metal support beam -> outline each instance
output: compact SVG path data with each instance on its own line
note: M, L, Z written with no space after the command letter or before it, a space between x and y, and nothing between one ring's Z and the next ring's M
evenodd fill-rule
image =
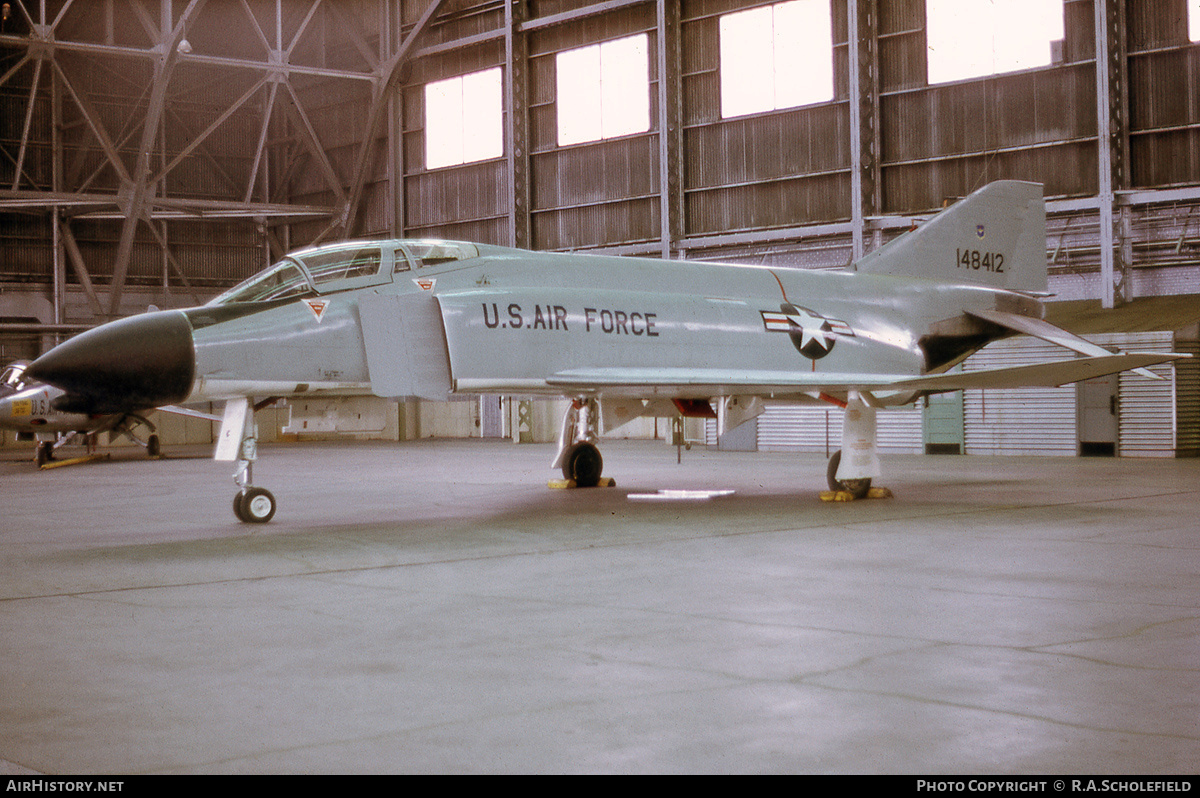
M118 147L108 134L100 115L85 96L75 89L74 84L56 60L53 64L57 76L79 110L86 124L103 150L107 163L115 172L122 187L132 184L132 178L119 154Z
M657 0L656 12L657 32L659 194L661 257L666 260L671 257L672 249L682 236L684 209L682 191L681 153L682 149L682 100L680 22L680 3Z
M56 192L61 192L64 180L62 139L63 121L63 111L61 86L53 69L49 70L49 86L51 106L51 189ZM66 316L66 255L60 227L60 213L58 207L52 207L50 219L53 231L54 307L54 320L56 324L64 324ZM62 339L56 335L56 343Z
M36 106L36 98L44 59L38 58L35 63L35 67L30 90L27 110L24 122L17 161L15 167L12 187L14 191L19 187L29 142L30 131Z
M1125 6L1124 0L1094 0L1096 104L1097 116L1099 231L1102 307L1111 309L1132 298L1129 276L1130 263L1123 257L1132 253L1122 240L1129 228L1129 224L1122 224L1119 231L1114 231L1116 192L1128 188L1128 105Z
M261 172L263 180L263 202L269 202L270 198L267 162L268 158L267 151L268 136L271 126L272 113L276 105L279 85L277 81L271 81L265 106L262 111L260 132L255 151L255 155L243 198L243 202L248 203L253 199L254 188Z
M428 28L445 0L429 0L427 7L396 52L383 61L378 71L377 79L372 90L372 98L363 130L363 139L359 147L350 187L349 195L345 203L342 225L345 236L352 235L366 181L370 157L375 148L376 133L384 109L390 107L391 91L401 68L412 51L414 44Z
M877 42L878 26L875 0L846 0L848 12L848 82L850 121L852 264L866 255L867 219L880 214L879 175L878 107L879 97Z
M70 227L66 220L56 220L55 220L60 229L63 243L69 260L83 289L91 304L95 316L102 317L104 312L103 306L92 283L87 267Z
M405 229L404 166L405 161L403 141L404 120L403 105L399 92L388 92L386 151L388 226L390 238L403 238ZM381 5L380 29L385 52L392 52L401 40L402 4L386 2Z
M519 30L528 18L527 0L505 0L504 39L507 69L504 70L505 136L506 171L508 183L508 232L510 245L521 248L533 247L530 205L530 163L528 141L528 52L527 35Z
M130 262L136 229L143 216L146 199L151 189L150 178L151 154L159 135L159 127L166 105L167 88L178 59L178 47L206 0L192 0L175 23L173 17L172 0L163 0L160 11L161 27L159 60L155 63L155 73L147 113L143 122L142 133L133 179L132 189L124 207L125 219L123 224L114 265L114 273L110 291L108 312L111 317L117 316Z
M203 304L171 250L167 233L167 222L163 220L157 224L149 224L148 226L158 242L163 256L163 284L164 298L169 291L168 271L173 271L184 287L191 295L192 305L198 305Z

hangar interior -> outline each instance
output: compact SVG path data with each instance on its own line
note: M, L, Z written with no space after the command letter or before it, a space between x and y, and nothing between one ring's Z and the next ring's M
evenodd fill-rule
M260 437L269 447L287 512L252 530L234 520L209 458L216 425L196 418L157 417L167 457L153 464L122 450L107 463L39 472L27 464L31 443L0 438L0 773L686 772L761 773L1193 773L1200 757L1196 522L1200 452L1200 363L1194 360L1076 388L967 391L878 416L895 500L823 503L813 495L841 429L838 409L776 408L718 439L711 424L687 426L688 455L642 441L611 441L620 488L548 491L544 478L561 408L515 395L448 403L302 402L262 411ZM993 179L1045 184L1051 321L1105 346L1200 353L1200 8L1199 0L1023 0L1016 27L1041 39L1041 56L963 66L941 56L1004 51L990 1L913 0L10 0L0 4L0 362L31 357L102 320L201 303L299 247L346 238L448 238L531 248L840 270ZM963 367L1022 363L1051 353L1019 337L987 346ZM632 498L666 486L733 495L697 502ZM675 443L673 426L660 419L625 434ZM325 439L339 432L371 440L345 445Z
M270 0L23 2L5 3L0 44L0 360L30 359L65 337L102 321L147 309L195 306L300 246L352 237L451 238L551 251L594 251L838 270L990 180L1021 179L1045 184L1052 321L1119 346L1168 343L1178 351L1196 351L1200 276L1200 51L1196 4L1187 0L1062 0L1022 31L1042 48L1032 60L955 66L944 52L1004 50L999 21L935 0L856 0L774 5L753 0L660 1ZM1069 390L1025 397L1061 426L1052 433L1083 453L1194 455L1200 446L1200 392L1194 365L1161 368L1172 389L1151 408L1136 381L1078 390L1115 393L1118 430L1095 433L1086 408L1103 405ZM561 410L510 396L472 402L379 408L379 428L356 434L394 439L467 436L551 440ZM964 452L1023 451L1020 439L1041 433L1013 428L1014 445L992 443L1009 425L970 410L988 397L967 395L886 421L899 451ZM740 431L729 447L813 448L812 417L781 409ZM212 440L212 426L162 418L164 443ZM1143 440L1127 415L1165 414L1170 428ZM788 25L814 38L797 48L738 45L790 35ZM669 437L669 423L649 422L623 429L624 436ZM328 410L317 408L291 428L329 431ZM688 442L712 442L713 431L689 424ZM994 345L975 361L1022 355ZM288 410L263 430L267 439L291 419Z

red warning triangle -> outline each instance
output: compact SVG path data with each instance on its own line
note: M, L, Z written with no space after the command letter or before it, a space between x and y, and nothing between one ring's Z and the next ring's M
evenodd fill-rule
M313 313L317 321L321 323L324 313L329 305L329 301L324 299L304 299L303 301Z

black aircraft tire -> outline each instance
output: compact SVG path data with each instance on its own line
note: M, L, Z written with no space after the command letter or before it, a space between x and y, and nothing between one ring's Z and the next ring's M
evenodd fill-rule
M234 495L232 505L234 514L237 519L242 522L248 522L248 520L243 514L242 507L243 493L239 491Z
M156 458L161 455L161 446L159 436L152 434L147 440L147 454L149 457Z
M578 487L595 487L599 482L603 467L602 457L597 447L591 443L579 442L569 448L564 459L563 470L564 479L573 480Z
M837 481L836 474L839 466L842 452L839 448L829 459L827 470L827 483L831 491L844 491L849 493L856 499L864 498L869 492L871 485L871 478Z
M277 509L277 505L274 495L264 488L254 486L243 493L236 494L234 502L234 511L239 520L249 523L265 523L271 520Z

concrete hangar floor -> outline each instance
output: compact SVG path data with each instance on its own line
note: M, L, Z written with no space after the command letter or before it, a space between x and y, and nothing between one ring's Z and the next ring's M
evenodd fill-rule
M819 455L693 451L682 454L660 443L609 443L603 448L614 489L548 490L550 447L474 440L402 443L265 445L254 476L280 498L279 514L264 527L234 521L229 467L197 448L149 462L136 452L106 462L40 472L10 449L0 465L2 495L0 614L0 769L11 773L556 772L1193 773L1200 758L1200 461L891 456L884 461L894 499L822 504L824 461ZM710 500L639 501L628 494L667 488L734 490Z

